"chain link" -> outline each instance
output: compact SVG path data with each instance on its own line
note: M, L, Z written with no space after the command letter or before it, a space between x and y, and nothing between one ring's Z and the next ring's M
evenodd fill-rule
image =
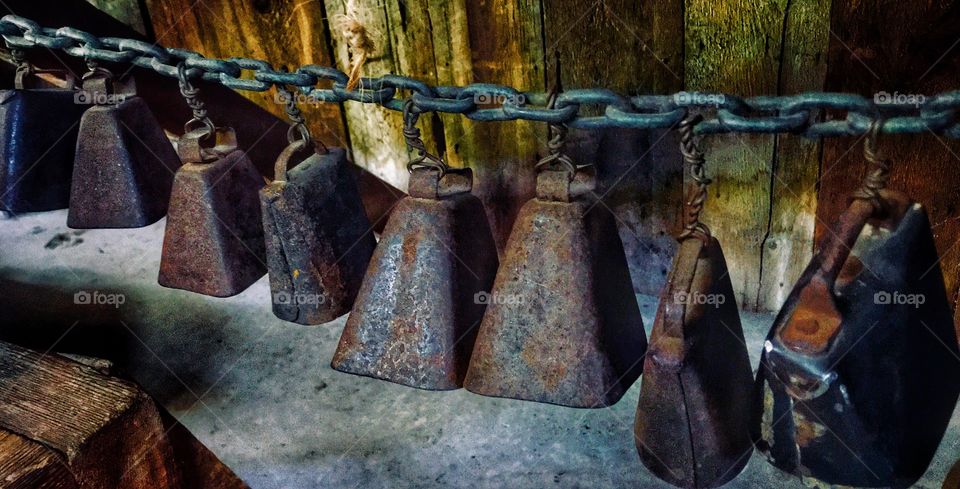
M960 104L960 90L927 97L923 103L876 103L860 95L815 92L784 96L763 96L744 98L728 94L682 92L672 95L644 95L629 97L602 88L571 90L561 93L554 108L546 106L546 94L539 92L523 92L508 86L480 83L463 86L431 86L419 80L391 74L375 78L363 78L357 89L347 90L348 74L331 67L306 65L292 71L275 70L267 61L248 58L212 59L188 50L162 47L137 40L111 37L100 38L74 28L48 28L23 17L8 15L0 19L0 32L10 50L40 47L59 50L92 62L131 64L173 78L178 78L178 65L184 62L190 79L201 78L233 89L262 92L278 85L295 87L318 102L341 103L347 101L376 104L401 112L409 100L417 112L439 112L460 114L477 121L526 120L565 125L572 128L604 128L613 127L647 129L675 127L690 109L705 115L705 120L696 126L696 134L740 132L749 133L790 133L814 138L867 134L873 121L883 117L883 133L922 133L928 131L960 139L960 122L956 119ZM398 92L409 93L408 98L398 98ZM590 117L580 110L590 106Z

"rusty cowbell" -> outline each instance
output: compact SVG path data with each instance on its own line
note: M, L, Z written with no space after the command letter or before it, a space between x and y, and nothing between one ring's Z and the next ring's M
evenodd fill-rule
M238 147L234 131L230 128L216 128L206 115L201 102L196 97L196 91L185 77L181 66L181 88L194 110L194 118L186 124L184 136L178 140L178 151L184 164L175 175L166 224L158 281L161 285L217 297L227 297L240 293L266 273L263 231L258 193L264 185L263 179L245 153Z
M408 145L419 151L419 157L410 163L409 196L400 201L391 214L375 251L332 362L334 369L428 390L448 390L462 387L477 329L498 264L496 248L482 202L472 194L472 172L468 169L450 169L438 158L427 153L415 125L417 114L408 102L404 109L405 129Z
M946 430L960 392L960 352L930 224L923 206L901 193L885 189L889 166L876 150L876 139L883 122L873 122L864 152L874 168L797 283L779 313L764 345L754 396L754 436L758 449L778 468L820 484L867 487L909 487L927 470Z
M80 119L86 107L76 101L73 89L40 88L36 73L49 70L38 70L22 59L16 73L14 89L0 91L0 174L0 209L14 213L54 210L68 207L74 155ZM68 85L72 85L73 78L68 76Z
M277 88L288 102L288 114L294 122L290 129L290 144L276 161L274 181L260 191L260 196L274 315L284 320L309 325L330 322L351 310L376 244L373 229L365 213L358 190L343 148L327 148L321 144L314 144L290 91ZM304 158L290 170L291 158ZM293 138L298 130L302 136L298 139Z
M681 124L681 150L696 186L687 201L685 230L678 237L680 244L669 276L660 296L660 302L649 341L634 428L638 452L644 465L658 477L676 486L687 488L710 488L720 486L737 476L746 465L752 452L750 433L750 400L753 378L735 297L720 243L699 220L709 182L704 173L704 158L693 140L693 129L700 116L687 117Z
M96 67L83 76L83 97L96 103L83 114L80 124L73 170L69 210L67 223L70 228L130 228L146 226L159 220L166 212L174 173L181 163L170 141L142 98L135 95L132 79L120 84L106 69Z
M616 403L641 373L646 340L623 249L612 213L594 199L595 177L592 171L577 169L541 171L537 178L537 197L523 205L514 224L475 345L465 387L474 393L585 408L605 407Z

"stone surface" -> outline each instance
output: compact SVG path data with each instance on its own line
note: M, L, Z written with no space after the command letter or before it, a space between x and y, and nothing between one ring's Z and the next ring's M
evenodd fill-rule
M346 317L322 326L302 326L281 321L271 314L269 288L265 277L234 298L216 299L156 285L164 220L142 229L78 231L67 229L65 210L0 220L0 336L45 349L56 341L55 350L108 357L139 383L254 488L484 488L671 487L652 476L639 461L631 432L640 383L636 382L619 403L608 409L582 410L474 395L466 391L429 392L336 372L328 366ZM755 454L743 474L724 487L804 487L802 482L775 469ZM960 413L955 412L951 427L920 487L937 488L960 454ZM753 367L757 365L763 337L774 318L765 314L741 314ZM74 303L74 293L123 294L123 304L82 305ZM652 325L656 307L655 298L639 298L645 325ZM91 301L109 302L110 295L91 296Z

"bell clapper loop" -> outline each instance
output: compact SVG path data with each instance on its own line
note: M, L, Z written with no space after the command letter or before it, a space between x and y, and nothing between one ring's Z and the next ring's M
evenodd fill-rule
M217 127L209 117L204 103L199 96L199 89L192 84L190 80L191 75L184 62L180 62L177 67L179 89L185 101L192 111L192 117L184 126L184 134L180 139L178 146L181 158L184 162L197 163L211 162L239 148L234 130L229 127Z
M703 120L702 114L688 114L679 124L679 131L681 135L681 141L680 148L684 163L690 167L690 173L695 185L685 201L684 206L685 221L683 230L677 237L678 242L694 236L708 245L711 237L711 230L699 220L708 194L708 185L713 181L705 174L705 159L704 154L700 149L694 133L695 126Z
M275 87L281 100L285 103L285 112L288 118L292 122L287 132L288 145L279 156L275 163L274 174L274 182L286 182L289 162L293 156L302 152L311 152L318 155L324 155L330 152L326 145L321 141L314 139L307 125L304 117L293 92L287 85L276 83ZM281 67L280 71L287 72L287 67Z
M571 182L578 169L578 167L570 157L563 151L565 146L568 129L564 123L556 124L552 123L548 125L548 143L547 141L548 154L542 158L536 163L535 168L538 173L546 168L554 166L558 164L562 166L567 173ZM551 109L555 108L557 98L561 90L559 84L555 84L551 88L548 95L547 107Z
M432 168L440 172L439 178L443 177L449 169L449 166L439 157L432 154L427 150L424 142L421 137L421 131L416 125L421 111L415 107L412 98L405 100L403 108L403 133L408 149L416 151L417 155L407 165L407 169L411 172L419 168Z
M863 199L871 201L878 214L882 214L886 208L886 204L880 193L888 184L890 173L890 161L879 149L879 139L885 120L880 117L872 121L867 131L867 137L864 143L864 157L870 166L867 174L860 188L853 193L853 199Z

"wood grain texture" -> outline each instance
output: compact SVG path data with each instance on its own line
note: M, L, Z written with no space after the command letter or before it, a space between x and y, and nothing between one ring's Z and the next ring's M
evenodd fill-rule
M682 1L674 0L653 3L633 0L604 0L593 3L570 1L545 2L544 23L548 74L552 77L559 62L562 85L565 89L601 86L630 95L650 93L672 93L683 88L683 24ZM668 131L644 131L620 129L572 131L569 141L571 154L580 164L595 163L598 168L600 204L614 213L631 270L635 291L655 295L663 285L677 243L673 237L678 228L682 197L682 167L675 133Z
M0 429L0 488L5 489L79 489L77 483L68 469L57 453L38 443L6 430Z
M787 1L745 3L733 1L686 0L686 87L692 91L728 91L748 96L777 92L782 39L782 27ZM756 306L761 264L761 246L769 221L771 168L775 140L773 136L732 134L707 137L702 145L707 160L707 173L714 179L704 213L704 221L723 245L734 290L741 308L751 309Z
M149 15L158 43L193 50L209 57L250 57L268 60L277 68L286 66L292 69L304 64L332 65L324 7L319 1L247 1L239 2L224 0L146 0L149 10ZM349 147L340 106L336 104L308 103L304 101L300 106L315 137L329 145ZM264 92L240 91L242 95L286 122L283 104L277 100L276 91L272 89ZM230 125L230 120L214 120L219 125ZM241 141L241 145L257 144L257 141Z
M762 310L774 310L779 309L812 256L814 245L813 239L817 204L817 184L822 146L821 141L788 135L777 135L770 187L771 198L768 229L761 247L762 257L756 308ZM826 53L829 42L829 22L830 0L791 0L787 5L782 27L782 54L780 61L778 94L786 95L822 90L826 74Z
M956 26L960 20L960 2L951 1L925 4L885 2L870 0L855 3L834 2L831 14L832 34L829 50L826 90L858 93L872 99L877 92L909 94L933 94L957 88L960 50L956 49L957 34ZM955 302L960 284L960 191L960 142L931 134L912 136L892 136L881 139L881 147L892 160L893 166L889 187L903 191L925 206L929 215L948 292ZM845 206L850 192L860 184L867 168L854 138L829 139L825 144L818 213L817 237L822 237ZM960 327L960 313L956 320Z
M173 455L153 402L131 383L103 376L88 367L55 355L45 355L5 343L0 344L0 427L41 444L58 453L81 487L98 488L137 489L148 487L176 489L180 487L179 473L173 461Z

